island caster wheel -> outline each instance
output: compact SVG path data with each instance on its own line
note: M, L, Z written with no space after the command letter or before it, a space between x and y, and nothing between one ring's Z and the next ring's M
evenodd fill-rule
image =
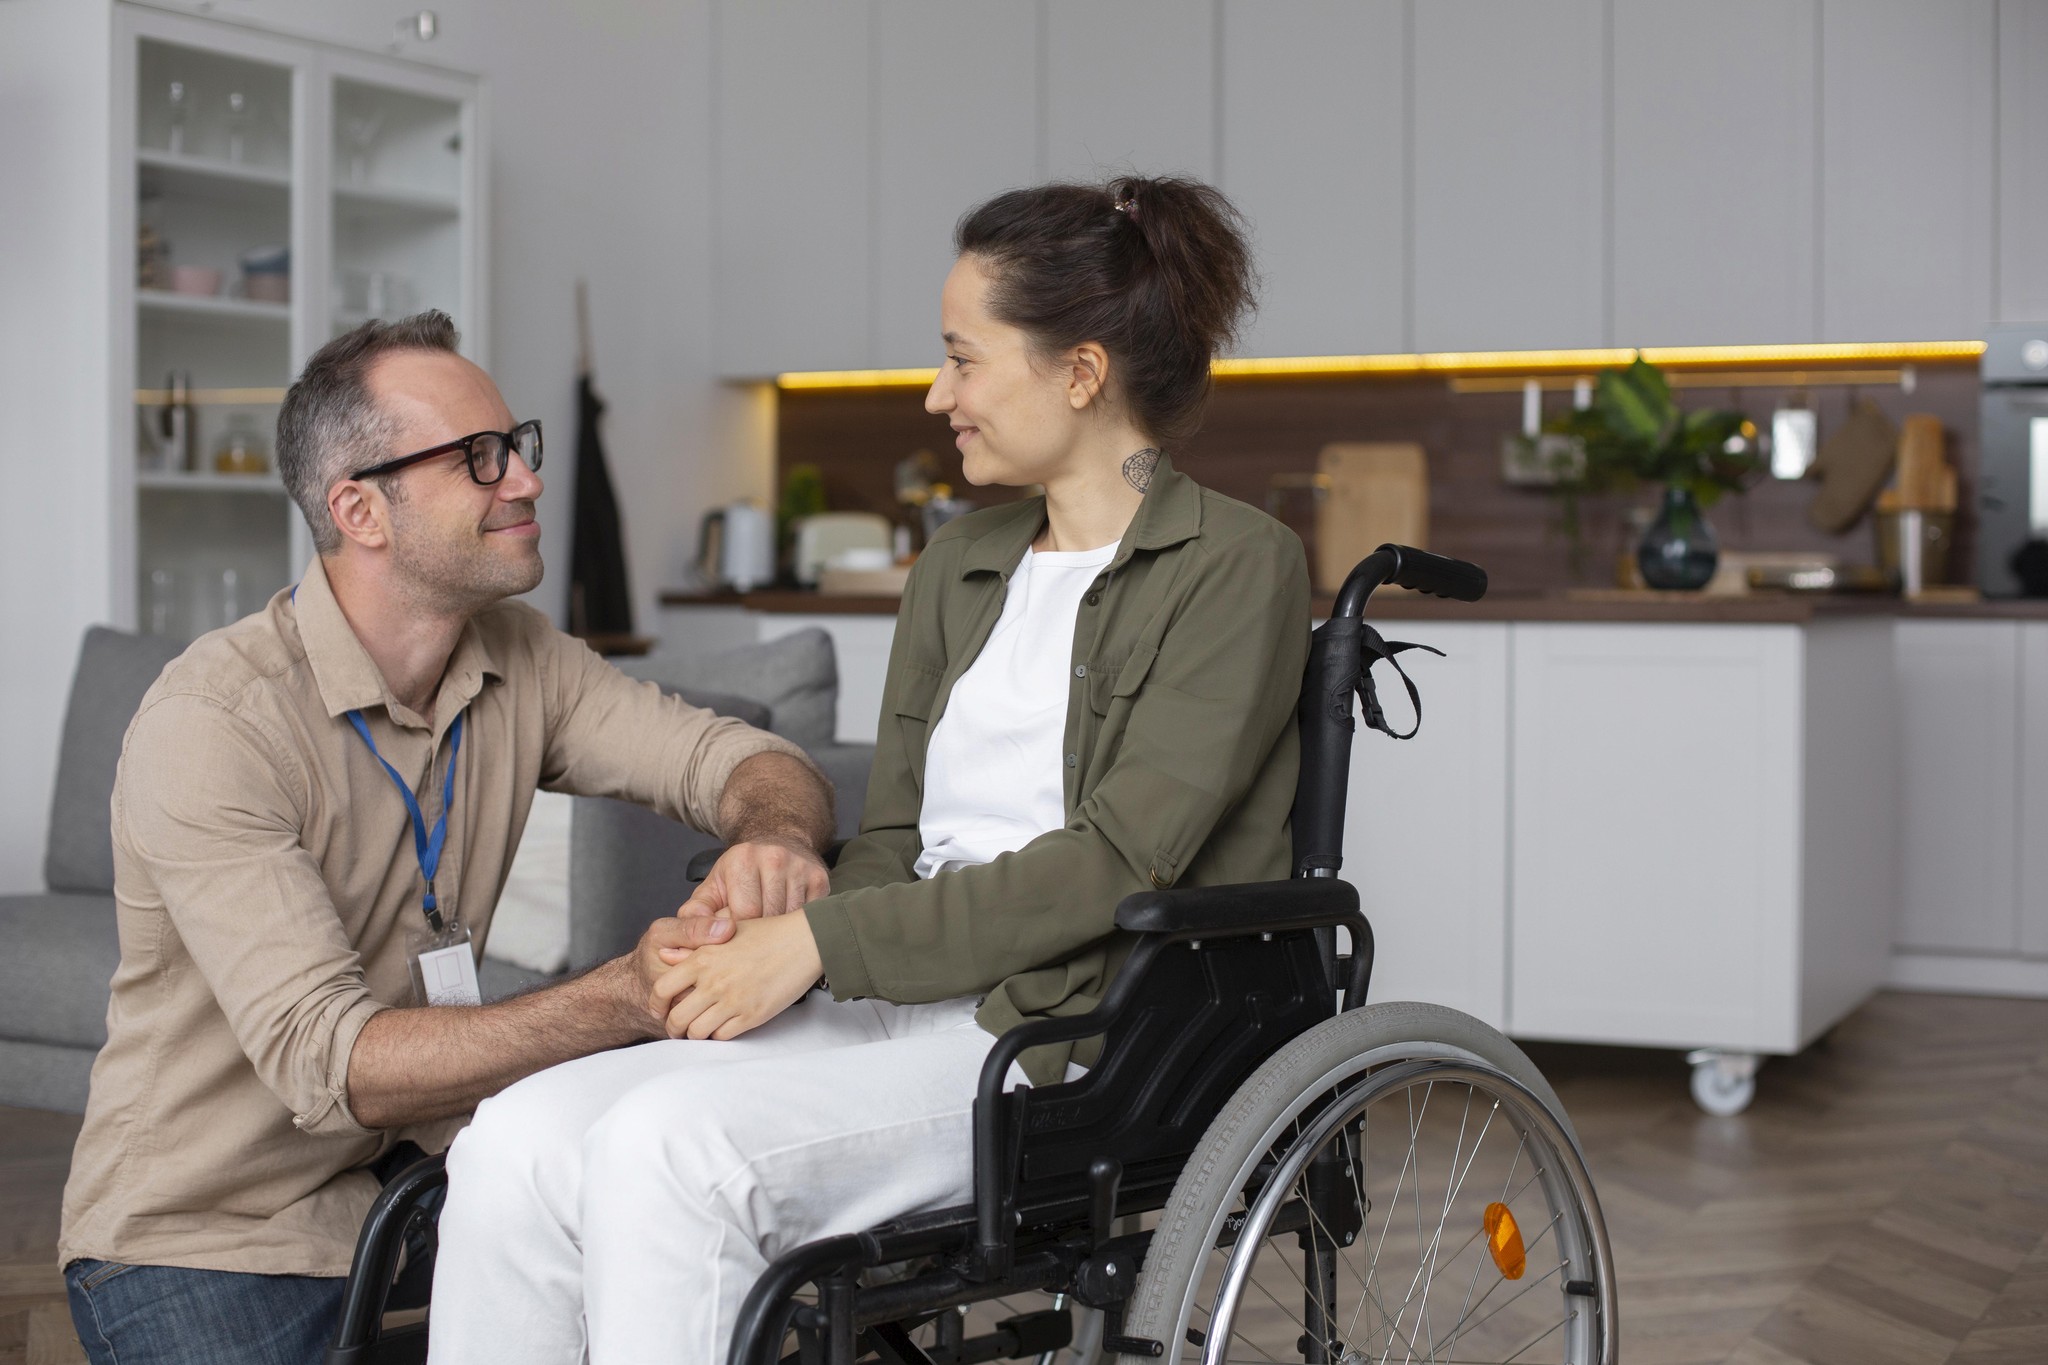
M1697 1104L1704 1112L1717 1117L1735 1116L1746 1110L1754 1099L1756 1086L1755 1075L1761 1059L1755 1054L1702 1049L1689 1054L1687 1060L1692 1067L1691 1092Z

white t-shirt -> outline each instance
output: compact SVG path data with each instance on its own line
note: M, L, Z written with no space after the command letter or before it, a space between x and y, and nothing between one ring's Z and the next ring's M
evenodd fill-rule
M954 867L985 863L1065 824L1063 747L1069 691L1069 676L1079 604L1100 571L1115 557L1120 541L1094 550L1038 553L1028 548L1009 580L1003 610L981 653L959 679L928 745L920 829L923 851L914 868L920 879Z

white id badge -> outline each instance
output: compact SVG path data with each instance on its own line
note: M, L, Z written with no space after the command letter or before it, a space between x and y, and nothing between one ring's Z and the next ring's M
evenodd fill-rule
M409 959L416 1003L426 1005L480 1005L481 997L470 933L466 926L459 923L449 923L441 931L414 935L411 939Z

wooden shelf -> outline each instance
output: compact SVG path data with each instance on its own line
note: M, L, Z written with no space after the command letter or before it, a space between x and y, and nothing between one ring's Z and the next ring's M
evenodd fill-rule
M144 313L182 314L215 318L233 318L282 324L288 323L291 315L289 304L243 299L219 295L181 294L166 290L138 289L136 293L138 307Z
M358 215L423 219L453 219L460 216L461 202L450 196L407 189L343 185L336 185L333 192L336 209Z
M137 487L141 489L246 494L285 494L284 486L274 474L256 475L239 475L200 471L140 471L137 475Z
M165 152L138 150L136 157L142 191L195 200L255 207L287 208L291 181L290 171L206 158L173 155Z

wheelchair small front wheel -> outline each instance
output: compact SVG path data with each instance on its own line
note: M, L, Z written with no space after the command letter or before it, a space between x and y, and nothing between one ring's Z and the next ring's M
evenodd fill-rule
M1126 1318L1124 1336L1161 1342L1166 1359L1193 1365L1378 1365L1382 1362L1551 1362L1555 1365L1612 1365L1617 1355L1616 1290L1604 1224L1572 1130L1550 1087L1516 1046L1480 1021L1439 1006L1401 1001L1367 1006L1329 1020L1282 1049L1244 1084L1200 1143L1163 1211Z

